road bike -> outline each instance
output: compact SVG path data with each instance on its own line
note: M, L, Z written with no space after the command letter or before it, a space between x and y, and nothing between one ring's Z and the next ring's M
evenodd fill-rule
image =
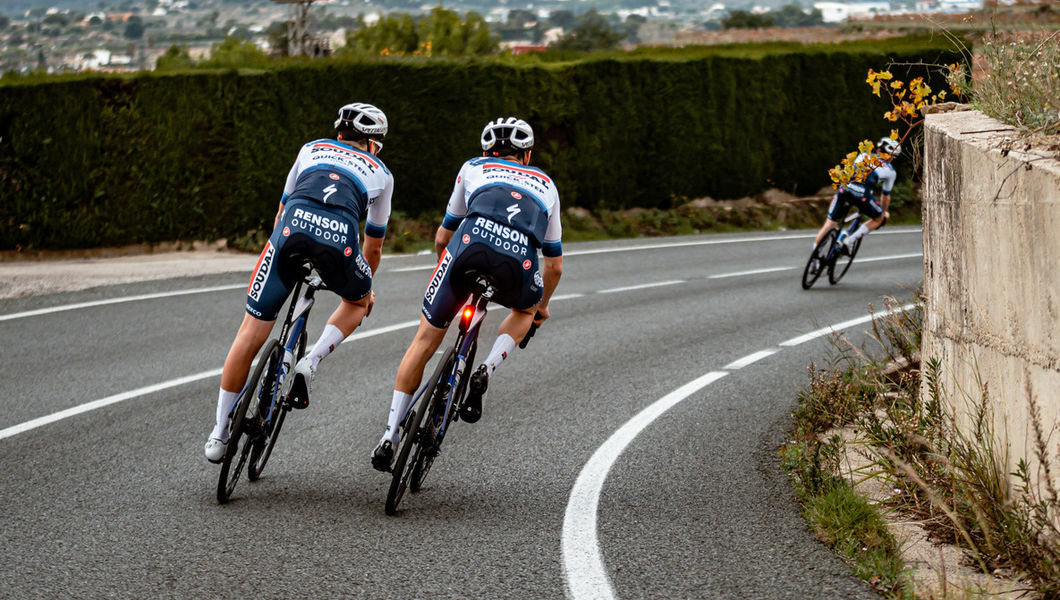
M497 289L495 281L487 275L473 274L468 277L472 282L470 299L460 313L459 330L454 344L441 359L428 381L418 392L399 425L400 439L395 453L396 457L391 467L392 477L385 506L386 514L394 516L406 490L417 494L439 453L441 444L452 423L456 421L466 399L471 374L467 367L473 364L480 329L487 312L487 306ZM537 327L535 323L519 345L524 349Z
M307 341L306 326L318 290L327 290L320 277L314 272L313 264L308 260L303 263L279 337L266 342L259 354L254 368L230 413L230 439L222 462L217 485L217 498L219 503L226 503L232 494L243 468L246 467L248 480L255 481L260 477L273 451L288 412L296 407L308 404L308 398L290 397L293 380L292 368L304 355Z
M823 272L827 271L829 283L833 285L840 281L852 264L864 238L857 239L848 252L841 243L861 226L861 215L856 212L847 217L844 221L850 223L849 227L833 228L828 231L816 245L807 262L803 272L801 283L803 289L810 289Z

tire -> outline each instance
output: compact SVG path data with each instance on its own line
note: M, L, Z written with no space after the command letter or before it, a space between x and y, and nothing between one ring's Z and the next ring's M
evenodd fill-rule
M251 453L247 472L249 481L256 481L260 476L270 457L283 425L287 412L291 409L283 404L283 399L278 396L283 382L277 380L284 352L282 347L277 340L272 340L262 354L262 361L266 362L264 381L257 393L259 411L258 416L263 436L258 437ZM272 406L271 422L266 421L270 411Z
M263 353L234 407L231 418L229 443L218 478L217 491L218 502L223 504L228 501L234 489L240 474L261 434L256 413L256 399L268 361ZM269 353L278 342L274 340L266 349ZM251 418L247 417L251 405L255 405L255 412L251 412Z
M430 470L436 457L449 423L454 419L457 412L461 383L465 384L469 377L466 370L461 382L457 383L457 390L449 407L449 413L438 419L431 417L443 410L448 398L445 387L438 387L447 382L455 367L456 353L455 347L444 360L444 368L440 370L435 382L436 384L426 411L427 416L421 423L421 430L419 443L413 459L414 465L410 475L409 492L418 493L427 474ZM474 342L469 357L468 364L472 364L475 349ZM446 430L442 428L443 418L446 423Z
M849 254L844 254L836 250L836 256L829 266L828 271L828 277L830 284L834 285L840 281L852 264L857 253L864 238L863 237L856 240Z
M828 252L832 245L833 241L837 235L837 230L833 228L828 231L816 245L813 250L805 265L801 281L802 288L806 290L810 289L826 268ZM815 258L818 259L818 268L815 273L811 268Z
M412 411L402 425L404 429L397 450L397 454L392 470L392 479L385 506L386 515L395 516L398 505L413 478L413 472L417 470L422 471L421 457L423 445L423 437L421 429L425 416L433 406L433 400L440 378L448 378L448 373L455 358L455 350L451 350L444 359L440 361L427 386L414 406ZM417 473L417 490L424 474ZM411 454L413 460L409 460Z

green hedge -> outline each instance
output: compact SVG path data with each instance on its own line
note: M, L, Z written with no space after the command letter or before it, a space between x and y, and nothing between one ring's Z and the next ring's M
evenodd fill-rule
M289 167L302 142L329 135L336 108L350 101L371 101L389 114L392 128L382 157L396 177L395 209L409 215L440 215L459 164L479 152L478 135L487 119L515 113L530 121L538 135L534 161L557 180L563 204L597 209L666 208L692 197L736 198L772 187L808 193L828 184L826 171L861 139L886 133L890 126L881 118L888 105L873 96L864 81L868 68L879 70L893 63L946 64L961 58L935 41L913 40L821 46L773 45L613 53L577 61L392 59L367 62L322 61L281 65L271 69L116 77L86 76L3 84L0 89L0 248L69 248L237 235L269 225ZM892 67L898 76L928 73L921 67Z

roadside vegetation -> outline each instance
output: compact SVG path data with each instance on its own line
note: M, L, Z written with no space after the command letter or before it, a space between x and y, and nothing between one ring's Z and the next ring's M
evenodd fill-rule
M805 505L805 516L818 537L851 564L853 571L890 598L987 598L1002 593L1047 599L1060 598L1060 530L1056 527L1060 501L1047 475L1060 467L1060 452L1048 445L1056 426L1037 419L1039 398L1028 393L1036 443L1032 454L1047 476L1030 472L1028 459L1006 456L1006 444L996 436L989 389L966 390L967 405L952 410L941 402L942 365L919 357L922 306L876 319L869 344L856 347L845 338L835 337L835 357L826 368L810 367L810 386L799 396L792 439L781 450L782 463L793 481L797 498ZM936 545L955 545L963 551L962 564L943 565L928 576L916 576L903 557L905 538L897 524L915 522ZM1006 472L1008 464L1018 465L1011 480ZM971 423L971 427L959 428L957 422Z

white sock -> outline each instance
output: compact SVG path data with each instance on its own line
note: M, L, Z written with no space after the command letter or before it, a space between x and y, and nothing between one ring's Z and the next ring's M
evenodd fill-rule
M487 366L491 375L500 363L514 350L516 343L514 339L508 334L499 334L490 353L484 362Z
M392 400L390 411L388 417L387 429L383 437L396 444L399 436L398 427L407 410L413 399L413 394L394 390Z
M862 224L850 237L850 244L856 241L868 233L869 231L867 224Z
M227 443L229 436L229 414L238 399L239 392L229 392L223 389L219 389L215 426L209 437L219 439Z
M312 357L314 370L318 367L320 362L333 351L343 341L345 337L339 328L331 324L327 324L324 329L319 338L308 355Z

